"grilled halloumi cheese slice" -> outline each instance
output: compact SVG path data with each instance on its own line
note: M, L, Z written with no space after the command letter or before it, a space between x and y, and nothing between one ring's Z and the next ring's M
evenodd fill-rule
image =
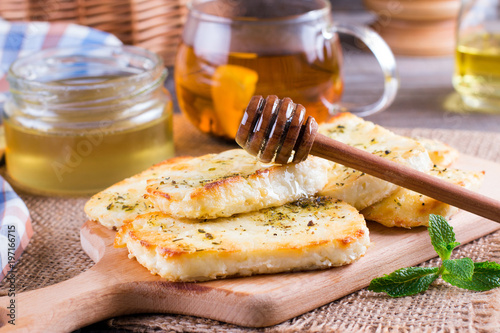
M176 164L191 160L193 157L176 157L162 162L134 176L127 178L92 196L85 205L84 209L89 219L96 221L108 228L117 228L121 226L125 220L130 220L141 214L155 211L153 204L149 199L147 195L146 188L148 179L152 179L161 175L163 169Z
M423 145L412 139L398 135L382 127L362 119L349 113L341 113L319 127L319 133L344 143L408 166L423 172L429 171L433 165ZM327 185L320 191L320 195L325 195L340 199L361 210L387 197L397 190L398 186L361 172L333 162Z
M415 140L422 144L427 151L432 162L436 165L443 167L447 167L451 166L455 162L456 162L459 156L459 152L454 148L438 140L416 137Z
M327 161L313 156L300 163L281 166L263 164L240 148L217 154L210 154L198 157L183 157L167 160L139 174L118 183L92 197L86 205L85 210L88 216L109 228L122 226L124 220L132 219L138 215L154 211L161 211L176 217L201 218L212 218L230 216L237 213L247 212L280 205L317 193L326 184L330 165Z
M403 227L408 228L420 226L428 226L428 214L434 214L441 215L448 219L458 212L457 208L403 188L400 188L390 196L375 204L361 211L366 218L380 223L389 227ZM459 152L455 149L446 144L436 140L420 138L415 138L426 148L433 163L435 164L429 173L430 174L471 190L477 190L480 186L485 173L482 172L471 172L445 168L456 162L459 156Z
M203 156L169 166L162 171L162 176L148 180L147 191L150 198L158 210L176 217L199 218L207 218L226 217L236 214L254 211L269 207L279 206L306 196L314 195L326 185L330 162L313 156L300 163L284 165L271 165L261 163L242 149L235 149L216 154L212 154Z
M431 198L404 188L400 189L388 197L377 203L361 211L365 218L369 220L375 221L389 227L401 227L408 228L420 226L428 226L429 214L435 214L440 215L448 219L458 212L458 208L454 207ZM428 174L471 190L476 190L480 187L485 172L473 172L439 167L435 166Z
M154 212L139 216L119 229L115 242L115 246L127 246L130 255L153 273L171 281L202 281L231 276L245 276L260 274L319 269L348 264L356 260L365 253L369 244L369 233L362 215L351 206L341 201L323 197L314 197L281 206L224 218L209 220L177 219L159 212Z

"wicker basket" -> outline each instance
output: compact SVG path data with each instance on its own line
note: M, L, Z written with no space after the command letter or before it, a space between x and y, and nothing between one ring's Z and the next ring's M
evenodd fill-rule
M187 12L186 4L188 0L0 0L0 16L7 20L14 21L43 21L76 23L112 33L125 43L146 48L162 56L167 66L173 65L176 50L180 40L182 28Z

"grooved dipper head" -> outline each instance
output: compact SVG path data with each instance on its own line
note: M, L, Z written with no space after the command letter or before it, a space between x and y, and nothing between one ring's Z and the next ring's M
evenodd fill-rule
M294 103L291 99L287 97L280 100L276 95L270 95L265 99L261 96L253 96L250 101L245 111L240 125L236 135L236 142L249 153L255 156L261 161L267 163L274 162L280 164L285 164L291 162L299 162L306 159L310 151L318 129L318 125L314 118L309 116L304 123L306 109L302 105Z

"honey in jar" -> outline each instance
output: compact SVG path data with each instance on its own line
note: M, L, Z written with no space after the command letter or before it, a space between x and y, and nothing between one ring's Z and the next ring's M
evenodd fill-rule
M139 172L154 164L172 156L174 152L172 133L172 104L169 94L163 87L166 72L161 61L156 55L145 50L133 47L100 47L81 49L68 49L48 50L17 61L12 65L8 77L12 96L6 103L4 109L4 119L6 143L6 160L8 176L14 185L32 192L46 194L91 194Z

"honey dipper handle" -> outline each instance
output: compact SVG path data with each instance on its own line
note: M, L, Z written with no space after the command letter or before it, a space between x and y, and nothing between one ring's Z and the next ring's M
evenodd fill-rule
M311 149L310 154L318 156L366 173L392 183L414 191L459 208L500 223L500 202L480 194L450 183L403 165L378 156L329 138L318 133Z

